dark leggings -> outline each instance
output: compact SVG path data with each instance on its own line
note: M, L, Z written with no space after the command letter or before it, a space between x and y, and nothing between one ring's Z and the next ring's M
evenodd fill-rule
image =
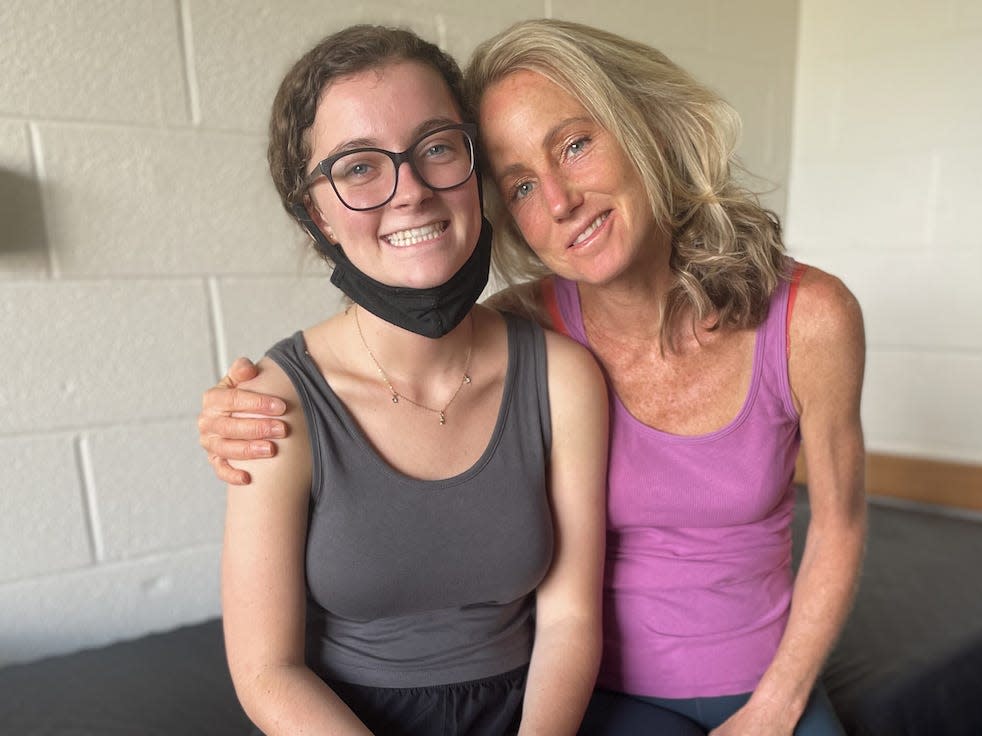
M663 736L705 736L712 729L720 725L748 701L751 693L726 696L679 699L668 699L633 695L599 689L594 692L579 732L580 736L630 736L647 733ZM794 736L844 736L844 732L822 686L817 684L794 731Z

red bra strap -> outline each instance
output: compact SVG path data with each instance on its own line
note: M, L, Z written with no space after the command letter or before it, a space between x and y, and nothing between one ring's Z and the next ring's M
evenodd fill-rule
M792 313L798 290L802 276L807 267L806 265L800 263L796 263L791 276L789 288L786 318L786 346L787 356L790 357L790 329Z
M569 332L567 328L560 309L558 303L554 277L549 276L540 280L541 297L542 303L550 317L552 324L552 329L557 332L569 336Z

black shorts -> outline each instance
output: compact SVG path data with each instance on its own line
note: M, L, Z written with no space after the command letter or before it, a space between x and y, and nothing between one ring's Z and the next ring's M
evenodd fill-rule
M334 691L376 736L509 736L517 733L520 724L527 671L527 665L513 671L482 679L436 686L409 688L382 688L339 682L327 682Z

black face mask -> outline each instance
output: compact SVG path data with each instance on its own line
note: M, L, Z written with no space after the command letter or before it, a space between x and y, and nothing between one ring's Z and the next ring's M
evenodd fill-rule
M329 258L334 264L331 282L361 307L390 323L425 337L440 338L459 324L475 304L486 285L489 277L491 254L492 228L490 222L482 217L481 233L473 253L455 274L443 284L426 288L396 287L384 284L366 275L353 265L338 244L331 243L312 220L303 205L295 204L291 207L296 217L314 240L318 251Z

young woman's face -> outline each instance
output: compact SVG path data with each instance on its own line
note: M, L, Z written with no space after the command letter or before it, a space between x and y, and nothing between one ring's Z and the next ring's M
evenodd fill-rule
M564 277L593 284L609 283L651 255L658 231L639 174L610 132L597 124L575 98L537 72L521 70L512 73L490 86L482 96L479 115L481 136L497 188L527 242L547 267Z
M343 204L328 179L321 177L309 187L311 216L328 238L339 243L352 263L367 275L387 285L423 288L438 285L449 279L471 255L480 234L481 220L476 175L451 190L435 191L419 179L406 161L399 165L396 192L388 204L366 211L354 211ZM463 122L449 88L436 70L419 62L397 61L332 81L322 94L309 135L312 154L306 170L310 172L324 159L350 149L374 147L398 153L407 150L427 134L443 126ZM345 178L357 185L378 161L350 159L336 169L335 182ZM443 156L447 141L438 139L419 154L422 158ZM358 207L357 194L350 194L350 203Z

